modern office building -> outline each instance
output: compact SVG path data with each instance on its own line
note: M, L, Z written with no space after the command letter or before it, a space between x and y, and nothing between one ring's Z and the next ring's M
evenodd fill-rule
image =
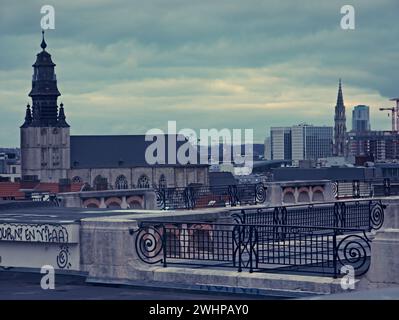
M303 160L316 160L320 158L332 157L333 148L333 128L325 126L316 126L304 124L302 124L289 127L272 127L270 134L270 160L292 160L296 161ZM268 141L266 138L265 147L267 147Z
M296 161L303 160L316 160L320 158L332 157L333 147L333 128L326 126L314 126L305 124L301 124L292 127L292 160Z
M352 112L352 131L355 132L366 132L371 130L370 122L369 107L365 105L359 105L355 106Z
M266 137L264 144L264 159L266 160L270 160L272 159L271 154L271 137Z
M272 127L270 131L270 138L271 160L291 160L292 158L291 131L291 127Z

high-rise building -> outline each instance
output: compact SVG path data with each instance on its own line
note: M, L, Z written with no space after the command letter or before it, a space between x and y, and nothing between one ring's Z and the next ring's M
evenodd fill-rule
M333 135L333 128L326 126L315 126L304 124L292 126L292 160L296 161L303 160L316 160L320 158L332 157Z
M369 107L365 105L357 105L359 106L355 106L352 112L352 131L357 132L363 132L370 131L370 124Z
M339 81L339 86L336 106L335 107L335 115L334 120L335 124L334 129L334 156L345 156L346 146L346 124L345 107L344 103L342 90L341 79Z
M271 154L271 139L270 137L266 137L264 144L264 159L266 160L270 160L272 159Z
M291 127L272 127L270 132L271 160L292 160L291 131Z
M290 127L272 127L270 134L270 159L275 160L292 160L296 161L303 160L315 160L332 156L333 138L333 128L325 126L314 126L305 124L301 124Z

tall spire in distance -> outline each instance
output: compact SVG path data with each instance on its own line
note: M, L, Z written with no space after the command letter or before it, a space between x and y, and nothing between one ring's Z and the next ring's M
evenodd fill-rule
M337 100L337 105L342 106L344 105L342 90L342 86L341 77L339 80L339 86Z
M44 51L47 46L47 45L44 38L44 30L42 30L42 40L41 45L40 45L43 50Z
M335 156L345 156L346 152L346 123L345 108L342 90L342 82L339 78L339 85L337 98L337 102L335 108L335 115L334 120L335 124L334 129L334 148L333 152Z

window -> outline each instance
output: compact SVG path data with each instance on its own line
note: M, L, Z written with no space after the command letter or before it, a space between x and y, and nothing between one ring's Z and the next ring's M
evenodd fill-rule
M115 189L128 189L128 182L125 176L124 175L120 175L116 178L115 185Z
M107 190L107 179L101 176L102 175L97 175L94 180L93 183L95 191L96 190Z
M162 174L159 179L159 188L166 188L167 186L167 184L166 179L164 174Z
M72 179L72 183L82 183L82 178L78 176L74 176Z
M138 180L138 188L149 188L150 186L149 180L147 176L146 175L142 175Z

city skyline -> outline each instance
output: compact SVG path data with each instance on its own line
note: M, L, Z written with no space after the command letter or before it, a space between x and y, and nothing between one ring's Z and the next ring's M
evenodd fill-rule
M179 128L254 128L255 143L262 143L271 126L285 126L300 122L331 126L334 122L334 111L338 78L342 78L347 112L347 126L349 130L353 105L369 104L372 129L390 129L390 119L379 108L393 105L388 99L398 95L395 91L395 72L397 68L393 63L398 46L390 40L398 34L398 30L389 26L389 16L394 17L394 10L398 5L391 1L385 1L376 5L369 1L355 2L357 25L355 30L345 31L339 27L341 1L324 4L307 3L278 5L253 1L247 7L237 2L230 6L225 0L217 3L185 4L179 1L172 1L169 7L159 5L158 1L142 4L133 13L135 2L117 1L111 6L102 1L94 1L89 5L50 3L56 9L56 29L45 32L48 50L54 58L61 96L59 101L64 103L74 134L143 134L150 128L166 129L168 120L176 120ZM2 44L0 75L0 99L3 105L0 145L13 147L19 144L18 128L24 115L29 92L34 54L40 51L40 1L34 1L23 5L7 1L7 9L0 12L0 40Z

